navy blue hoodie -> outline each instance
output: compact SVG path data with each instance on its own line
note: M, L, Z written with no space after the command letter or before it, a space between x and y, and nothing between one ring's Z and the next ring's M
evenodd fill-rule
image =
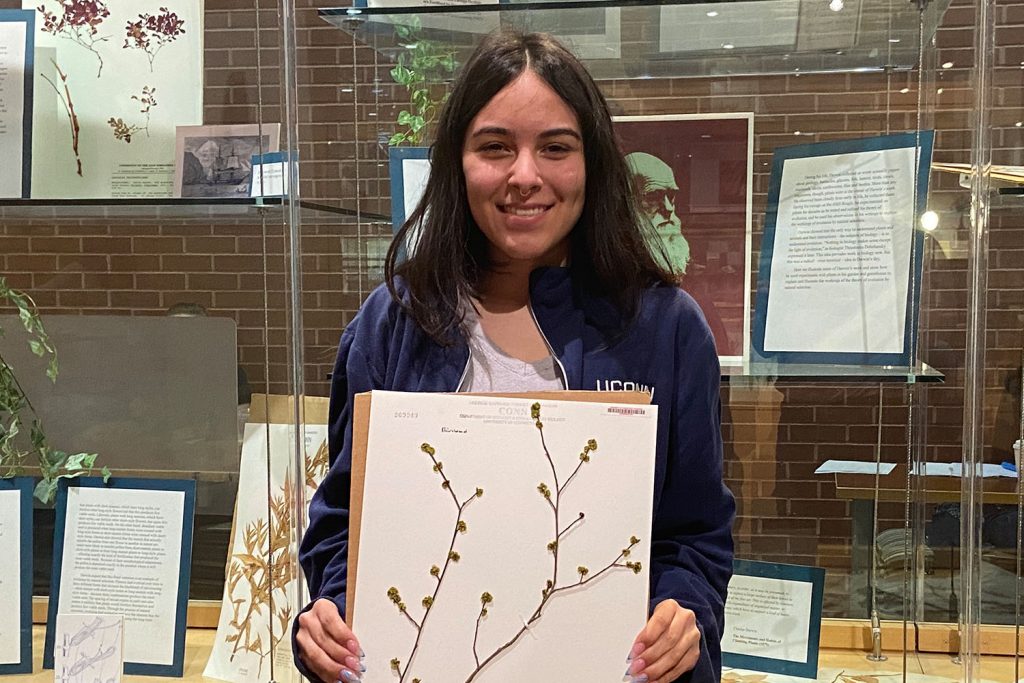
M544 267L531 276L531 306L538 325L557 358L568 390L638 390L650 393L659 410L650 570L650 609L669 598L694 611L702 634L700 659L695 669L678 680L690 683L719 683L721 663L720 640L723 632L725 592L732 573L734 498L723 482L719 384L720 370L713 337L696 302L677 287L657 286L644 291L636 317L611 344L607 330L623 327L619 313L607 300L588 296L574 286L569 269ZM393 300L383 285L374 290L342 335L332 381L329 423L330 470L311 501L308 529L301 543L299 558L313 599L330 598L344 617L346 591L353 395L372 390L452 392L457 389L470 356L465 342L444 348L432 341ZM316 679L295 657L302 674Z

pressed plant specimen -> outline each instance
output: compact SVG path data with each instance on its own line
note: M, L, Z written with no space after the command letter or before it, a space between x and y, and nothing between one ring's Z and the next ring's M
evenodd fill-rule
M102 0L60 0L60 13L47 10L45 5L38 6L37 11L43 14L44 20L42 30L53 35L68 39L93 53L99 62L97 78L101 77L103 66L102 57L96 48L98 44L109 39L109 36L99 36L99 27L111 13Z
M553 598L570 590L578 589L616 569L624 569L639 575L643 564L631 559L631 553L641 539L631 535L627 545L620 550L611 561L595 571L584 565L577 566L574 581L559 581L559 563L562 558L562 545L568 533L584 521L585 513L580 511L567 522L562 500L563 494L598 448L597 440L588 438L579 455L579 460L574 469L562 480L545 440L540 403L532 403L531 416L544 455L551 472L552 481L539 483L536 489L551 513L554 533L545 542L551 561L550 574L540 591L538 602L528 618L523 619L523 625L502 644L486 655L480 653L481 628L490 610L495 608L496 598L489 590L481 593L473 631L472 648L474 667L465 680L469 683L478 677L492 661L515 645L529 629L541 619L545 608ZM434 448L425 442L420 449L433 460L433 469L441 478L441 487L449 493L457 513L444 567L434 564L429 570L436 583L434 591L421 600L423 612L419 620L414 617L398 588L393 586L388 589L387 597L416 631L416 638L409 656L404 660L394 657L389 664L401 683L420 683L420 678L410 678L413 661L421 642L427 618L437 602L441 586L451 564L462 558L454 546L459 535L469 530L463 517L466 506L475 498L482 496L483 490L477 487L475 494L463 499L455 493Z
M141 49L147 56L152 73L154 60L161 49L185 33L184 26L185 22L175 13L164 7L160 7L158 15L146 13L138 15L138 20L133 22L129 21L126 26L126 37L123 45L123 49Z
M269 507L271 517L269 522L261 517L247 523L243 532L244 551L232 555L227 577L227 591L232 607L231 631L226 638L227 643L233 643L230 658L231 662L239 652L248 652L259 658L258 676L266 659L290 633L291 611L287 594L289 585L295 578L291 570L294 558L288 535L293 527L293 501L291 478L286 476L280 492L271 499ZM308 498L318 487L327 471L328 463L328 443L323 439L314 455L305 454L303 477ZM263 618L276 621L276 627L265 623ZM267 634L268 642L264 643L263 634Z
M233 554L227 577L227 584L233 610L230 626L234 631L226 636L227 643L233 643L231 661L240 650L258 656L260 673L267 657L272 655L281 641L290 633L291 607L282 593L294 577L292 572L293 560L290 540L293 501L291 479L287 476L280 493L270 500L271 522L259 518L247 524L243 533L244 552ZM265 633L253 632L253 623L261 623L253 617L263 614L265 609L270 619L277 619L277 628L269 627ZM236 598L236 591L244 580L243 596ZM275 604L275 596L282 604Z
M451 565L458 563L461 557L455 546L458 535L468 532L468 525L463 519L464 512L471 501L483 496L483 489L477 487L472 495L462 499L457 495L443 469L443 462L437 459L435 448L428 443L423 443L419 449L428 455L433 464L433 471L440 476L442 489L448 492L457 511L456 518L449 547L442 566L435 564L430 567L429 573L436 580L432 594L423 597L421 603L423 613L418 622L411 614L397 587L390 587L387 592L387 598L410 623L416 631L416 638L403 666L402 660L396 657L390 661L391 670L399 675L400 682L405 682L420 644L428 617L436 601L445 577ZM411 683L419 683L419 679L413 678Z
M156 87L143 86L142 95L132 95L130 99L138 101L141 105L140 112L145 117L144 124L129 124L121 118L110 117L107 124L112 127L115 138L130 144L133 135L139 132L144 132L149 138L149 124L152 108L158 105L155 96Z
M83 177L82 161L79 152L80 128L79 120L75 111L70 88L68 84L68 77L60 68L55 61L51 60L56 70L62 87L58 86L48 75L42 73L42 78L53 88L63 105L68 116L72 141L72 149L75 156L77 167L76 171L78 176Z
M481 622L493 602L493 596L485 592L481 597L481 607L474 632L473 653L476 667L468 676L466 683L472 681L499 655L510 648L541 618L545 607L553 597L571 589L575 589L593 581L615 568L627 569L638 575L642 569L642 564L629 559L633 548L641 541L637 536L631 536L628 545L620 550L616 557L604 567L593 573L584 564L576 568L577 581L562 584L557 576L562 541L565 535L584 520L586 514L581 511L567 524L563 523L561 504L562 495L586 463L590 462L592 453L599 449L596 439L589 439L580 453L577 465L565 480L560 482L558 472L544 438L544 427L541 419L541 406L538 401L531 405L531 416L540 439L541 446L551 471L553 486L542 481L536 488L551 509L554 525L554 537L546 546L552 557L551 578L547 579L538 604L530 617L514 635L490 654L482 658L478 655L477 645Z

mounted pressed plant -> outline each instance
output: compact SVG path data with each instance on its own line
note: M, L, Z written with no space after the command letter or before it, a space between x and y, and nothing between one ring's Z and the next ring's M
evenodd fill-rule
M98 79L101 75L104 64L102 57L96 48L100 43L109 40L109 36L100 36L99 27L111 14L103 0L60 0L60 13L47 10L45 5L38 6L36 10L43 15L42 31L72 41L94 54L99 63L97 74Z
M13 367L0 355L0 477L6 478L24 474L33 461L38 465L41 477L35 488L34 496L44 503L52 502L60 479L92 474L97 457L95 453L68 453L51 447L47 441L40 418L17 378ZM22 326L29 337L28 344L34 355L47 360L46 373L51 382L56 382L58 374L57 353L41 322L35 302L24 292L9 287L5 278L0 275L0 301L12 305L17 311ZM25 432L29 434L29 445L25 447L17 436ZM101 470L104 481L108 480L112 473L104 466ZM5 330L0 326L0 336L5 336Z
M61 83L61 88L46 74L42 74L42 78L51 86L64 106L69 122L71 137L72 150L76 160L76 171L78 176L83 177L82 159L79 152L80 132L79 120L75 110L67 75L61 69L55 61L51 60L56 70L59 79Z
M253 654L258 661L256 676L260 676L266 661L289 635L292 615L289 586L296 578L292 570L296 560L289 538L294 525L292 478L286 474L283 484L269 502L269 518L259 517L247 522L242 532L242 551L231 554L226 580L226 601L231 601L231 617L224 640L230 645L229 662L244 653ZM314 454L305 453L302 476L308 497L318 487L328 468L328 445L324 439Z
M450 566L460 561L462 555L454 549L458 535L467 533L468 525L463 519L463 515L470 502L483 496L483 489L476 487L474 493L462 500L453 489L452 484L443 470L443 462L437 459L435 448L428 443L423 443L419 449L428 455L433 464L433 470L441 479L440 487L449 494L456 509L456 517L450 543L442 565L433 564L428 572L436 581L432 594L423 597L420 603L424 611L418 622L411 614L397 587L390 587L387 592L387 598L411 624L416 632L416 638L411 650L404 663L398 657L390 659L391 670L398 674L400 681L405 681L418 651L428 617L434 605ZM420 679L411 679L415 683Z
M527 632L542 618L545 608L554 598L571 590L578 591L613 570L622 569L639 575L643 568L641 562L631 560L631 553L641 539L634 535L630 537L627 544L609 561L595 571L584 565L577 565L574 580L564 581L559 579L559 563L563 556L563 544L567 535L585 520L585 513L581 510L569 521L565 522L563 494L599 448L596 439L588 439L580 452L575 468L562 481L545 439L540 402L535 402L530 409L530 415L539 438L539 444L551 473L551 482L541 482L535 487L553 519L554 534L543 541L551 560L551 571L543 586L539 588L540 597L529 616L522 615L522 625L503 643L486 654L480 655L480 638L482 627L490 611L498 608L500 601L489 589L479 595L471 646L474 666L465 681L469 683L477 678L491 662L514 647ZM396 586L389 587L385 596L417 633L410 652L404 659L396 657L390 660L391 669L401 683L419 683L421 679L410 677L416 655L420 648L428 617L439 601L442 586L452 566L463 559L456 547L456 540L470 529L463 515L469 503L483 495L481 487L464 499L457 494L431 444L423 443L419 449L433 461L433 471L441 477L441 488L449 493L456 512L450 541L443 564L433 564L428 571L435 581L434 590L421 599L418 607L410 607ZM466 597L446 595L449 601ZM445 636L450 644L452 636L450 632ZM418 618L413 612L423 610Z
M551 578L546 580L538 605L520 629L508 640L488 655L482 658L478 655L476 646L478 639L481 619L486 615L493 598L488 592L481 597L481 609L474 632L473 653L476 666L465 681L470 683L497 657L517 643L522 637L542 616L545 607L553 597L571 589L578 589L616 568L626 569L638 575L642 570L642 562L629 560L632 550L641 540L634 535L630 537L627 545L619 551L616 557L594 573L586 565L579 565L576 570L577 581L561 583L557 574L562 542L567 533L585 520L585 514L582 510L567 524L563 524L562 496L584 465L590 462L592 453L598 450L597 440L589 438L579 454L579 461L567 478L560 484L558 472L544 437L544 426L541 420L541 406L538 401L531 405L531 416L539 436L541 447L551 471L553 485L542 482L538 484L537 490L551 510L554 520L555 536L545 545L552 558Z
M128 124L121 118L110 117L107 124L111 126L115 138L130 145L133 135L139 132L144 132L149 138L149 125L152 108L158 105L155 95L156 87L143 86L141 95L132 95L131 99L141 103L140 113L145 117L143 124Z
M137 21L127 23L125 30L126 34L123 49L140 49L146 54L152 73L155 58L162 48L176 40L181 35L185 34L184 26L185 22L175 13L164 7L159 7L159 14L139 13Z

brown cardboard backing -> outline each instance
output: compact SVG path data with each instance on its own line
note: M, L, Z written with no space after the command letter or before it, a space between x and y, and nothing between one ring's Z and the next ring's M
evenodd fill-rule
M288 395L269 395L258 393L254 393L251 398L248 422L259 424L287 424L294 423L294 396ZM304 419L307 424L327 424L329 399L324 397L304 396Z
M361 512L365 474L365 462L367 450L369 420L372 392L356 394L353 416L352 458L349 533L347 590L346 599L346 621L350 626L353 622L354 592L356 582L361 524ZM549 392L456 394L460 396L483 396L545 400L635 404L650 404L650 394L639 392L558 391Z

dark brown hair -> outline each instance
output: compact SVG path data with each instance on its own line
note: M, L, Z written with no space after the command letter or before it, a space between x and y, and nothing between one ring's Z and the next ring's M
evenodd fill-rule
M471 122L488 102L529 68L558 93L576 115L582 133L586 172L585 198L582 213L570 235L570 266L574 286L590 294L608 298L621 313L624 326L633 318L643 289L656 283L675 284L673 277L651 255L647 233L650 229L638 212L630 171L617 144L607 103L589 73L573 54L549 35L496 32L483 39L463 68L440 115L429 177L421 202L399 231L386 256L385 277L393 297L435 341L447 345L456 340L461 321L460 300L476 294L481 274L490 267L487 239L474 221L469 208L462 159L464 139ZM407 237L422 223L411 257L401 262ZM404 279L409 291L405 301L398 296L394 280L396 275Z

